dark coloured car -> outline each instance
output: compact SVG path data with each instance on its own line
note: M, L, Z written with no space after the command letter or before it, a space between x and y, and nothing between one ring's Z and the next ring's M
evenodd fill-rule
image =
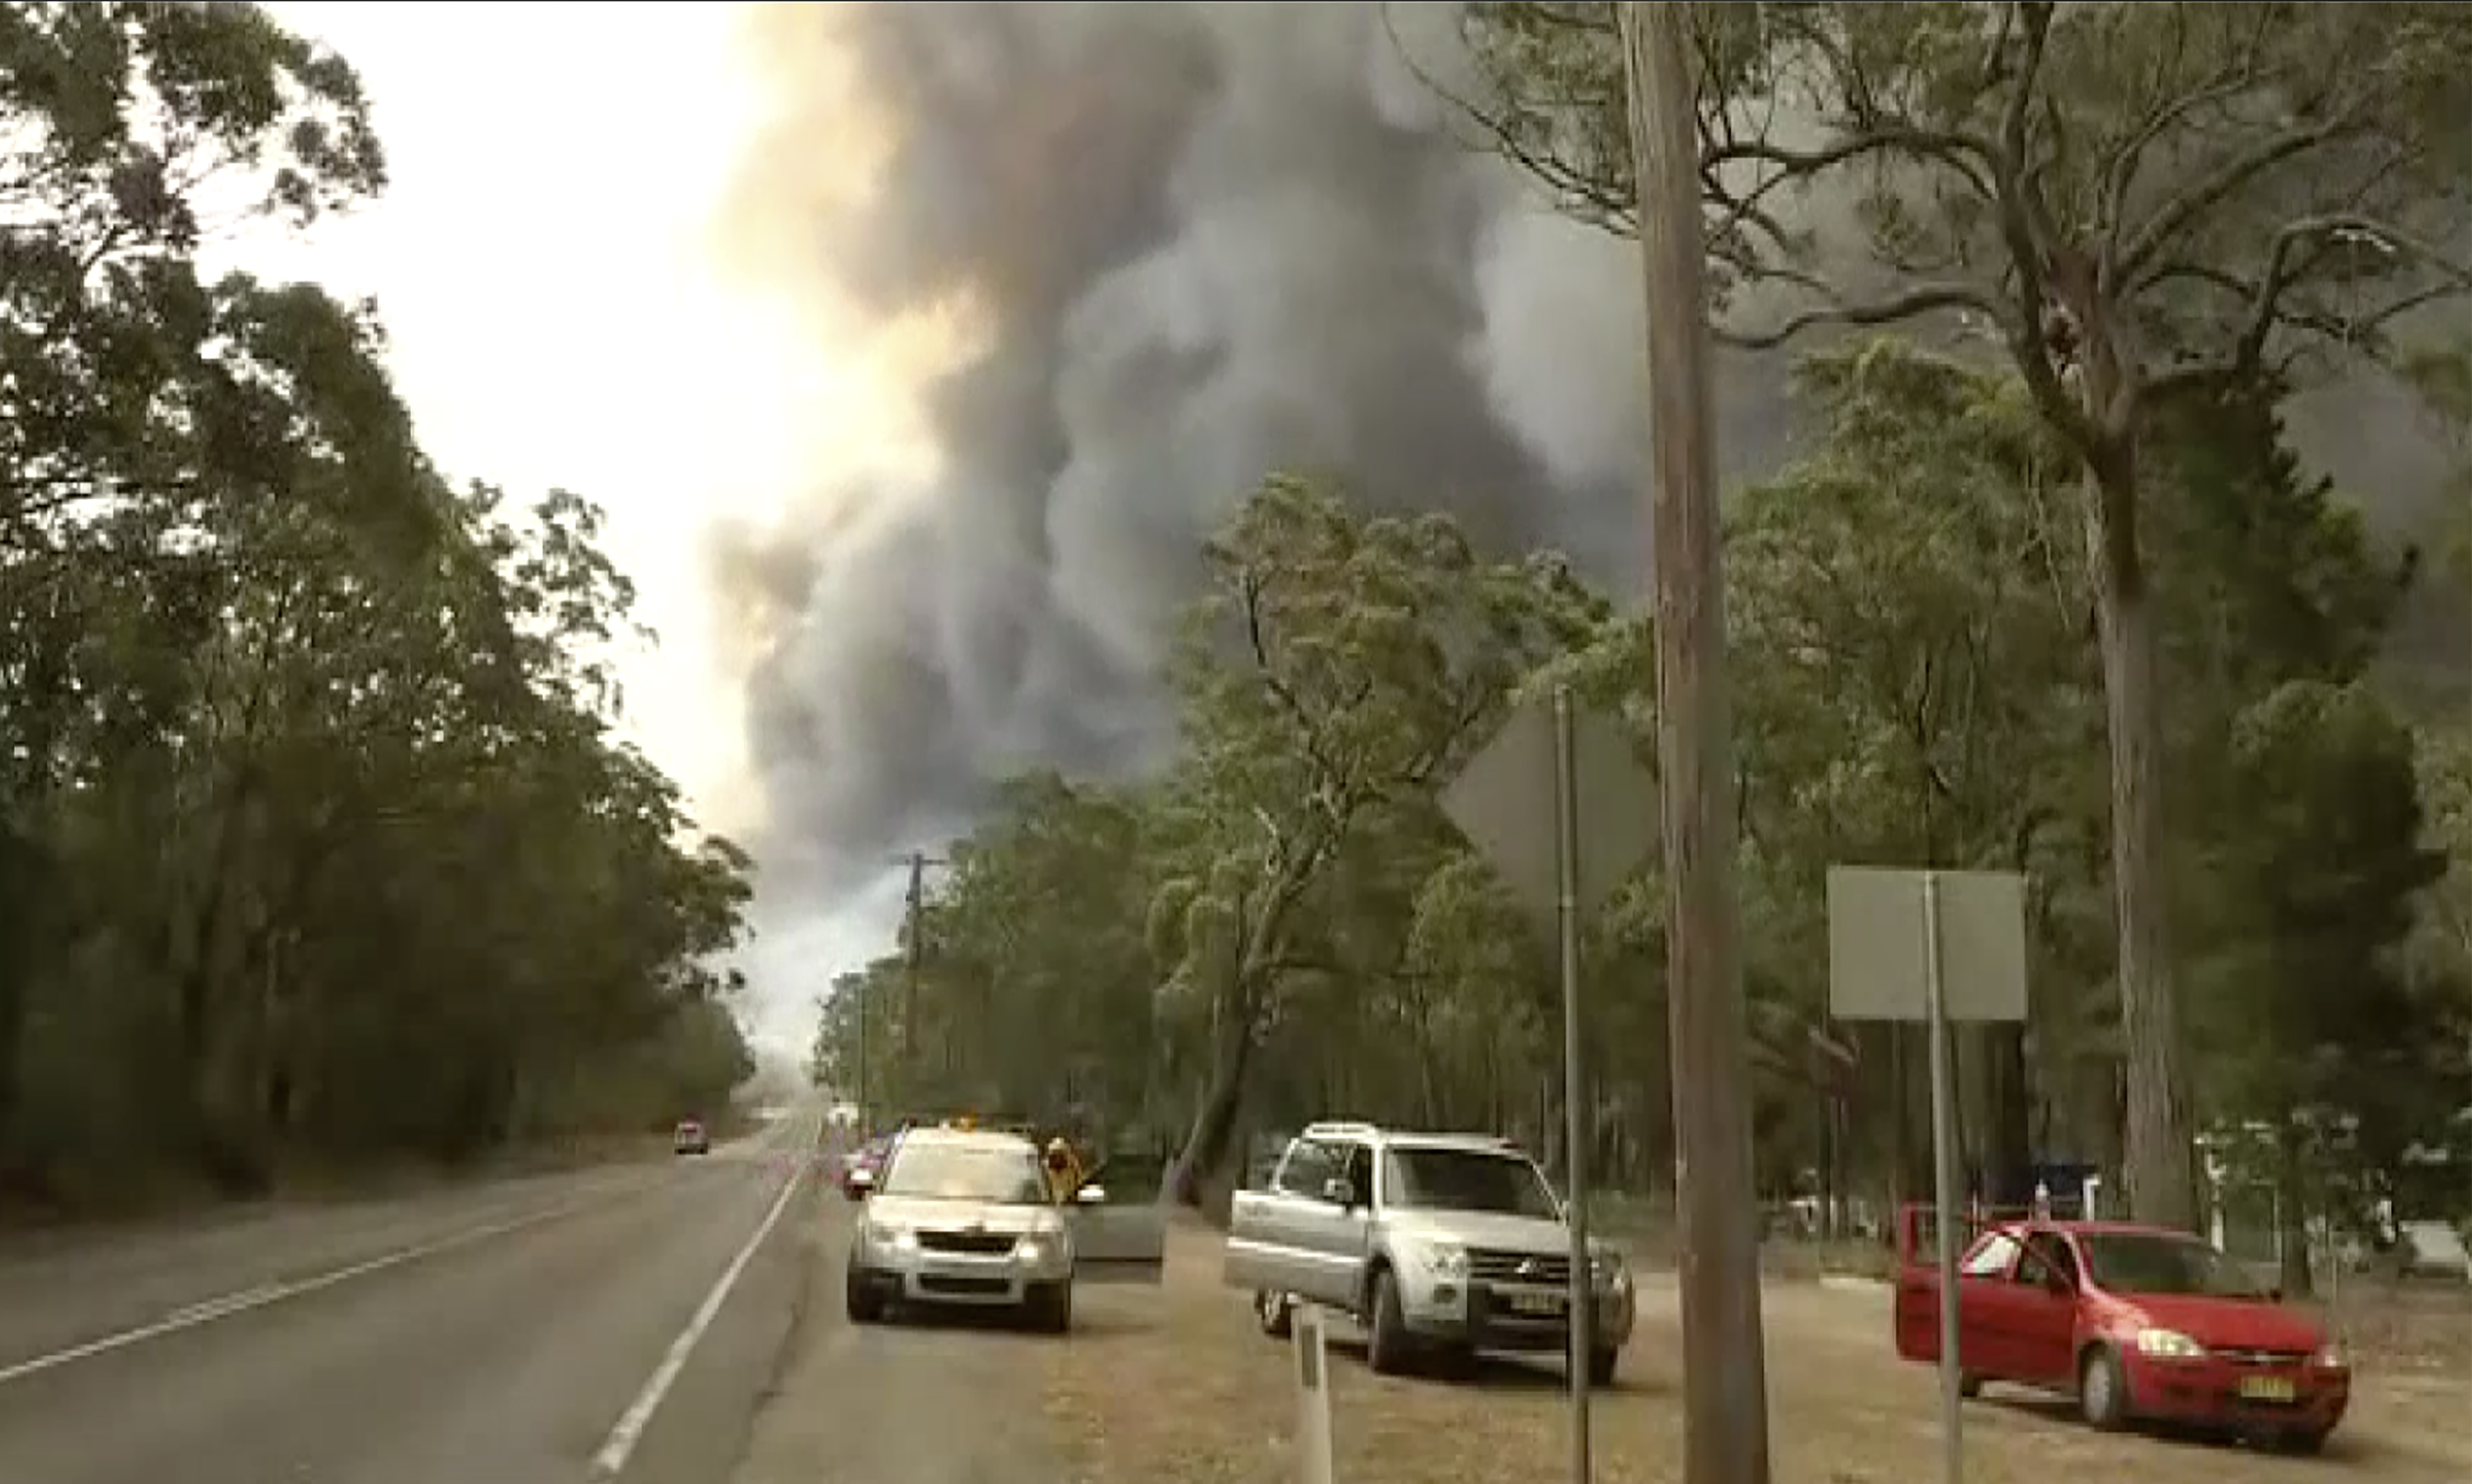
M841 1182L844 1196L855 1201L871 1193L898 1134L877 1136L849 1152L844 1158Z

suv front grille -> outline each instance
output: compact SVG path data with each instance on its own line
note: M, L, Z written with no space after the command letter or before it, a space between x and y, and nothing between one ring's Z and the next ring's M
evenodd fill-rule
M920 1246L925 1250L959 1254L985 1256L999 1256L1011 1253L1018 1238L1009 1234L920 1231L917 1237Z
M1472 1248L1468 1254L1471 1280L1493 1284L1512 1283L1567 1286L1570 1276L1570 1262L1567 1255L1539 1255Z

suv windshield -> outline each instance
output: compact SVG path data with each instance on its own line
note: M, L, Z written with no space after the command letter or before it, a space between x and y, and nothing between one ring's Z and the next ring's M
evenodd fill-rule
M1540 1172L1522 1155L1459 1148L1393 1146L1385 1157L1388 1204L1395 1208L1495 1213L1558 1220L1559 1206Z
M883 1195L1031 1205L1047 1203L1047 1189L1034 1151L1028 1146L986 1146L906 1140L895 1152L878 1192Z
M2265 1292L2248 1273L2209 1244L2196 1238L2159 1233L2080 1233L2078 1238L2091 1278L2103 1287L2119 1293L2263 1299Z

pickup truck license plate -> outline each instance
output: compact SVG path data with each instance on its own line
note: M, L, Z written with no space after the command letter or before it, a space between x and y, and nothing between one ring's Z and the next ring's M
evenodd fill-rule
M2270 1376L2249 1376L2242 1378L2239 1384L2239 1393L2243 1400L2284 1404L2294 1403L2296 1394L2294 1382L2289 1378Z
M1548 1294L1515 1293L1507 1296L1507 1306L1512 1313L1535 1316L1558 1316L1563 1310L1564 1299L1561 1295Z

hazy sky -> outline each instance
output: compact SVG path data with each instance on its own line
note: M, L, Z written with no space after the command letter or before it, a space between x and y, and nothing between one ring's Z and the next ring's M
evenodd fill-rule
M757 799L745 783L741 697L713 623L701 553L715 519L766 519L793 491L815 439L890 421L865 366L835 363L811 328L731 284L720 268L709 224L755 119L755 95L736 59L741 6L295 3L269 7L288 23L335 45L362 70L390 155L394 184L382 201L296 246L249 242L238 250L252 266L378 297L393 341L393 368L428 448L453 475L498 481L524 497L559 483L597 499L609 510L612 554L640 585L643 618L662 636L658 649L627 662L631 723L646 748L686 788L703 820L725 831L750 827ZM760 1038L787 1050L804 1047L812 1000L835 971L883 950L893 905L870 900L843 919L777 925L749 955ZM817 408L847 409L837 429L817 429Z

